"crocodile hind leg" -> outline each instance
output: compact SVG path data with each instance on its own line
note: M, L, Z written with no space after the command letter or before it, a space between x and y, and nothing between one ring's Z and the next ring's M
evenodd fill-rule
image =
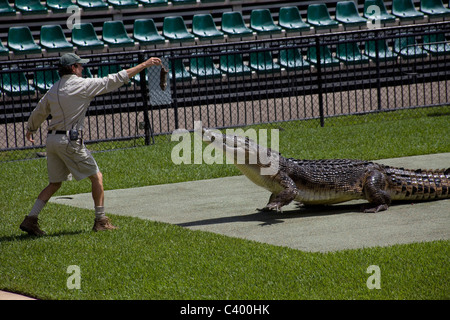
M368 173L366 177L365 182L363 186L363 192L365 199L369 201L369 204L363 206L363 212L370 213L374 213L387 210L391 202L391 198L386 190L388 185L385 175L379 171L373 170Z

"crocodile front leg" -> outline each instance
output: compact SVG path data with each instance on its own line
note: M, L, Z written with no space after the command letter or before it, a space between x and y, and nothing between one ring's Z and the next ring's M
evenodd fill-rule
M294 181L285 173L280 172L275 178L278 182L280 186L284 188L281 192L277 193L272 193L267 204L263 209L256 209L260 211L266 211L275 210L280 213L282 210L281 208L294 200L298 194L298 190L296 185Z

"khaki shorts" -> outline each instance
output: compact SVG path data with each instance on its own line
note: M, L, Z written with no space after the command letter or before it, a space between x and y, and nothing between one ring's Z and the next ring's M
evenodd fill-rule
M60 134L48 134L46 147L47 151L47 163L49 183L56 183L71 180L72 176L78 181L90 176L95 175L99 170L96 162L90 152L80 140L74 141L69 141L68 135Z

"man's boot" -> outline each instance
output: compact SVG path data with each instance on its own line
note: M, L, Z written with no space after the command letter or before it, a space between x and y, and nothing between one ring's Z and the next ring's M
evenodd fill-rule
M111 224L111 223L110 219L106 216L102 217L97 219L96 217L95 222L93 227L93 231L97 231L112 230L117 229L117 227Z
M26 232L31 235L37 235L35 236L45 235L46 233L42 230L40 229L38 221L38 217L32 217L26 216L23 222L21 223L20 228L21 230Z

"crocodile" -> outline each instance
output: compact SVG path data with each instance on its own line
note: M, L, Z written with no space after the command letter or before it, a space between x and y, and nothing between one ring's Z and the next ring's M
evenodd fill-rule
M236 135L224 134L217 130L202 128L203 141L224 152L241 172L254 183L270 191L271 195L267 204L264 208L257 210L264 211L276 210L278 212L285 206L293 201L297 201L302 205L327 205L360 199L364 199L369 202L362 207L363 212L374 213L387 210L392 201L416 201L450 199L450 168L435 170L418 169L412 170L399 167L393 167L370 161L347 159L303 160L283 157L279 152L259 145L249 138Z

